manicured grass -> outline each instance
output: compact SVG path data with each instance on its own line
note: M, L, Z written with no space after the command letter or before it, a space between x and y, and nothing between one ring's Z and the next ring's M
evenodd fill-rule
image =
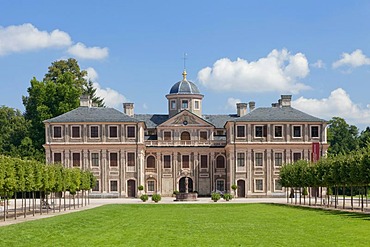
M249 245L256 246L369 246L370 240L370 216L352 213L345 213L279 205L263 204L149 204L142 204L132 205L107 205L102 207L40 220L27 222L0 228L1 246L245 246Z

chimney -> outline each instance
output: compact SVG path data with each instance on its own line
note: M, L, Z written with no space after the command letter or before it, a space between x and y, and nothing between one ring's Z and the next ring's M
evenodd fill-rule
M237 108L237 115L238 117L242 117L246 115L247 113L247 103L238 103L236 104Z
M249 104L250 111L253 111L255 108L255 102L254 101L250 101Z
M274 108L278 108L280 106L279 103L273 103L270 105Z
M123 103L124 113L129 116L132 117L134 116L134 103Z
M83 95L81 96L80 97L80 106L85 107L91 107L91 101L89 95Z
M281 106L284 107L290 107L291 105L291 101L292 95L281 95Z

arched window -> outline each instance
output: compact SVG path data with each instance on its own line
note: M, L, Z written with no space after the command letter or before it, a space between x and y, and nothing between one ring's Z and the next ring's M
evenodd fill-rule
M147 159L147 168L155 168L155 157L153 156L149 156Z
M225 158L221 155L217 157L216 160L216 168L225 168Z
M190 133L186 131L185 131L181 133L181 140L190 140Z

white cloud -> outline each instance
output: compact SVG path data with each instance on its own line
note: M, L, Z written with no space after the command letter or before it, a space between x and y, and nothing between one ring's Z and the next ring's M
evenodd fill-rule
M35 50L44 48L55 47L63 47L71 45L71 40L70 36L66 33L57 29L52 31L53 32L41 31L29 23L28 23L17 26L12 26L4 27L0 26L0 56L5 55L10 53L26 51Z
M322 68L326 68L326 67L325 63L321 60L317 60L315 63L311 64L312 67L321 69Z
M241 102L241 100L236 98L231 97L227 99L227 102L226 109L231 109L236 110L236 104Z
M82 43L78 42L78 43L72 46L68 49L68 53L82 59L93 59L98 60L106 58L108 55L108 48L92 47L87 47Z
M93 82L93 86L97 89L96 91L96 95L101 98L103 98L106 106L115 108L119 110L122 110L122 103L127 102L127 98L126 97L115 90L110 88L102 88L100 84L96 81L98 78L98 74L95 70L94 68L90 67L84 70L88 71L87 72L87 79L89 79Z
M358 49L356 50L350 54L348 53L343 53L340 60L335 61L332 65L333 68L337 68L343 66L347 66L355 68L355 67L359 67L365 65L370 65L370 58L366 57L362 52L360 49Z
M286 49L279 51L275 49L266 56L256 61L249 62L238 57L236 61L232 61L228 58L223 58L216 61L213 66L204 68L198 72L198 80L206 87L214 90L223 91L265 92L268 91L274 91L286 93L298 93L299 91L311 88L297 80L306 77L309 73L309 69L308 62L304 54L300 53L293 55L289 53Z
M354 124L370 124L370 109L362 107L359 105L354 103L351 99L347 92L341 88L338 88L331 92L328 98L318 99L310 99L301 97L296 100L292 101L292 106L314 116L317 116L329 120L333 117L336 116L346 119L346 121L350 122Z

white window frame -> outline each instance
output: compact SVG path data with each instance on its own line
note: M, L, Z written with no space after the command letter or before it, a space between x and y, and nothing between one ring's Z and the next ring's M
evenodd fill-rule
M283 125L274 125L274 130L273 128L274 134L274 138L278 138L282 139L284 136L284 130ZM276 133L275 128L277 127L281 127L281 136L276 136L275 133Z
M119 134L119 126L117 125L108 125L108 138L111 139L118 139L120 135ZM111 137L111 127L115 127L117 130L117 136L115 137Z
M109 154L109 167L118 168L119 166L119 162L120 164L119 159L119 153L118 151L110 150L108 156ZM111 163L111 154L113 154L113 153L117 155L117 159L116 162L117 160L117 164L116 166L112 166Z
M246 136L246 126L244 125L236 125L235 129L236 127L236 136L237 140L239 138L245 138ZM244 128L244 136L238 136L238 128L240 127Z
M292 138L294 139L298 139L302 138L302 125L293 125L292 128ZM300 136L298 137L294 136L295 132L294 134L294 129L295 127L299 127L300 129Z
M52 138L55 139L62 139L63 137L63 126L59 125L52 126L53 129L52 130L53 134L52 132ZM60 128L60 132L61 136L59 137L55 137L54 134L54 129L55 127L59 127Z
M318 125L311 125L310 128L310 137L313 139L319 139L320 137L320 126ZM312 135L312 129L313 127L317 127L318 129L318 136L314 137Z
M172 99L171 101L170 99L170 106L171 110L176 110L177 108L177 103L176 99Z
M237 158L236 156L237 162L237 168L242 169L244 169L246 166L245 167L246 163L246 156L244 152L237 152ZM241 167L239 164L239 155L243 154L241 155L243 155L243 164Z
M117 179L110 179L109 182L109 192L118 192L119 190L119 180ZM113 181L116 181L117 183L117 190L113 191L115 190L112 190L111 182Z
M129 139L135 139L137 135L137 130L135 125L127 125L125 129L126 131L126 138ZM134 137L128 137L128 129L129 127L133 127L134 129Z
M264 125L255 125L254 128L254 138L263 138L264 136L264 131L263 133L264 129ZM256 136L257 132L257 127L261 127L262 129L261 134L263 135L259 136Z
M71 139L81 139L82 135L81 134L81 126L79 125L72 125L70 129L71 131L71 136L70 134ZM75 127L79 128L79 137L73 137L73 128L75 128Z
M284 153L280 151L276 151L276 153L275 151L273 155L274 163L274 167L278 168L282 167L284 159ZM281 154L281 165L276 165L276 154Z
M262 151L258 151L254 152L254 167L264 167L264 152ZM256 158L257 154L262 154L262 163L261 165L257 165L257 161L256 161L257 159Z
M195 110L199 110L200 108L200 101L198 100L194 100L194 108Z
M90 125L89 128L89 138L92 139L99 139L100 137L100 126L98 125ZM93 127L97 127L98 128L98 132L97 130L98 136L96 137L92 137L91 134L92 133L91 128Z
M225 179L216 179L215 183L215 187L216 191L221 191L221 192L225 191L226 186L225 185ZM220 190L216 187L218 187L217 184L219 181L222 182L223 182L223 190Z
M157 163L156 165L157 161L157 160L155 156L151 154L146 157L145 168L148 169L156 169L157 167ZM148 159L149 157L153 157L154 159L154 168L152 167L148 167Z
M100 154L101 153L92 151L90 155L91 168L92 167L100 167ZM98 164L96 165L93 164L93 156L92 158L93 154L97 154L98 156L97 161L98 159Z
M255 178L254 181L254 192L263 192L264 190L264 179L262 178ZM262 181L262 190L257 189L257 181Z
M282 188L281 183L278 182L279 180L280 179L276 178L274 180L274 192L283 192L283 186ZM276 185L279 183L281 187L281 189L280 190L276 189Z
M156 181L154 179L151 179L147 180L147 191L148 193L152 193L153 191L153 194L156 190ZM153 184L153 190L150 190L149 182L152 182Z

